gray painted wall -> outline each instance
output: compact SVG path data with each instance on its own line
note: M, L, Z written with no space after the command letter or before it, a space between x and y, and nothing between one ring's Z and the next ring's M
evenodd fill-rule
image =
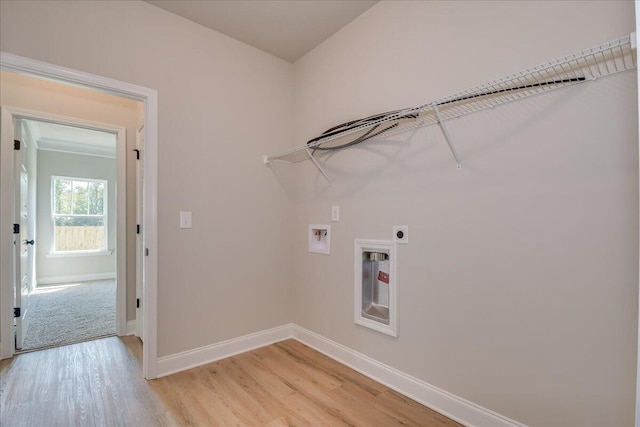
M143 2L57 2L0 2L0 50L152 88L158 91L158 347L158 357L166 356L288 323L292 320L290 250L291 206L278 181L262 163L262 156L271 151L283 150L292 144L293 68L291 64ZM193 211L193 229L179 229L179 211Z
M37 199L37 230L38 239L36 247L36 280L40 283L45 281L50 283L58 277L113 274L115 279L116 267L116 165L115 159L42 150L38 150ZM108 180L107 188L108 192L107 201L108 212L107 217L107 226L108 236L107 249L113 252L109 255L74 256L54 257L48 256L53 248L53 223L51 215L51 194L52 176Z
M322 160L334 182L329 187L309 162L293 166L297 174L287 185L295 201L294 254L295 323L443 389L526 424L538 426L632 426L634 415L638 298L638 122L636 71L517 102L448 122L449 131L464 164L459 172L438 127L430 127L406 136L336 152ZM295 64L296 90L296 138L298 145L336 124L376 113L418 105L633 32L633 2L390 2L381 2ZM353 324L353 239L391 239L393 225L409 225L409 243L398 249L399 338L395 339ZM306 252L307 224L332 224L330 257ZM341 205L341 222L330 223L331 205Z

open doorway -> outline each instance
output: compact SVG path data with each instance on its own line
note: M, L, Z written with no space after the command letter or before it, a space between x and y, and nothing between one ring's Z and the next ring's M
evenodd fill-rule
M2 144L13 142L14 174L13 199L14 223L20 234L13 234L14 258L13 266L14 346L13 350L34 349L70 343L109 334L126 335L127 246L126 219L126 127L8 106L2 106ZM105 287L105 297L115 290L115 304L109 309L108 298L92 309L98 312L108 310L106 323L116 323L100 327L97 323L100 316L89 317L91 300L78 293L84 286L70 286L89 281L111 279L112 283L90 288L95 292ZM24 86L16 86L12 76L2 72L3 100L19 102ZM41 88L37 94L30 93L29 100L55 95ZM42 295L38 285L58 285ZM42 305L45 301L56 302L55 306ZM24 85L33 82L21 80Z
M117 275L118 250L124 250L117 240L119 201L116 197L118 178L117 145L126 143L124 126L117 132L102 128L99 123L91 124L92 128L72 126L54 121L46 121L23 117L15 119L14 133L24 147L23 164L28 165L28 190L21 203L29 213L25 231L27 256L26 271L21 272L28 287L21 295L21 305L22 328L16 328L16 351L30 351L118 334L117 317L125 315L124 288L127 280ZM46 113L37 113L40 118L48 118Z
M157 91L137 85L65 68L3 52L0 52L0 69L22 76L35 76L41 82L56 82L72 89L87 89L91 92L106 95L113 95L120 100L134 100L140 102L145 139L145 151L139 155L145 162L143 196L145 208L143 215L144 225L141 232L144 250L143 266L144 270L144 280L142 297L139 304L143 307L145 345L143 349L143 376L148 379L155 378L157 369L157 156ZM13 268L3 268L0 277L0 358L8 358L14 354L12 322L13 314ZM12 148L4 143L0 148L0 185L3 190L0 199L0 242L13 241L13 235L10 230L14 215L11 209L11 191L13 184ZM0 248L0 260L3 265L12 266L13 250L11 246L3 244ZM127 313L136 311L136 300L134 292L134 299L127 298ZM10 123L3 121L1 128L3 138L10 138L7 134ZM136 223L127 221L127 234L131 228L135 237ZM127 332L136 330L136 326L128 324L124 325ZM126 175L135 177L134 165ZM135 253L135 241L133 241L129 253ZM128 286L131 293L135 291L135 286ZM135 269L128 274L135 277ZM134 130L127 133L135 137ZM135 208L135 201L128 204ZM4 83L2 94L6 93Z

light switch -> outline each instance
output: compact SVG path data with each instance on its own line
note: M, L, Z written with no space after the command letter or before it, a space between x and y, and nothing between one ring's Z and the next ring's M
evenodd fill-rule
M192 212L188 211L184 211L180 212L180 228L183 229L191 229L192 227Z

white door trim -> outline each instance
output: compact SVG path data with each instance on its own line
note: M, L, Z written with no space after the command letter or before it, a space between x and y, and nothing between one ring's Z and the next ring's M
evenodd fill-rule
M157 142L158 130L157 91L133 84L50 64L0 51L0 69L54 80L144 102L145 151L144 156L145 167L144 188L144 223L143 236L144 246L149 252L144 261L145 277L145 288L142 303L145 307L144 316L143 376L148 379L156 378L157 368ZM7 203L7 192L3 191L0 197L0 265L11 265L11 222L10 209L11 203ZM12 357L3 353L7 339L11 339L10 319L4 318L11 314L11 301L7 301L6 294L0 293L3 317L0 321L0 358ZM7 157L4 153L12 147L0 147L0 184L3 188L12 181L10 174L12 168L5 165ZM0 277L1 283L5 283L10 272L3 268Z
M116 191L117 226L116 233L116 252L117 260L116 281L117 285L116 296L116 332L118 336L126 335L126 290L127 286L126 275L126 191L120 191L126 187L126 127L108 124L71 117L7 106L1 106L11 117L11 119L23 119L53 123L107 132L116 134L116 162L117 168ZM5 349L3 353L9 354L9 350ZM9 140L3 135L2 141ZM2 314L7 308L3 306ZM2 340L3 346L6 340Z
M137 230L135 246L136 260L135 268L136 272L135 289L136 287L136 299L141 299L144 291L143 255L144 249L144 243L140 231L140 227L144 228L143 207L142 199L144 192L142 186L144 181L143 178L144 156L139 159L140 153L144 153L144 133L144 125L137 126L136 135L136 167L136 218ZM136 309L136 335L144 342L144 304L137 304Z
M635 419L635 427L640 427L640 292L639 293L638 327L637 358L636 385L636 396ZM640 38L640 1L636 0L635 4L636 30L634 34L636 38L635 42L632 39L632 45L635 43L637 53L637 44ZM637 73L638 87L638 105L640 105L640 73ZM640 129L640 111L638 115L639 131ZM637 141L639 146L640 148L640 141ZM640 291L640 283L640 281L638 285ZM640 271L640 262L639 264L639 273ZM639 160L639 165L640 163L640 157Z

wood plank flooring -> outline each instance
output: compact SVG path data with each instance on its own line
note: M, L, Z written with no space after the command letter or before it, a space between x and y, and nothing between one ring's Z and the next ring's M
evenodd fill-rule
M289 340L156 380L146 382L141 375L141 342L135 337L112 337L43 351L22 354L0 363L0 425L5 426L266 426L402 426L443 427L460 425L294 340Z
M0 426L31 426L35 427L62 426L157 426L176 425L166 408L151 390L147 382L143 380L141 368L141 345L139 339L132 337L112 337L18 355L11 359L0 361Z

